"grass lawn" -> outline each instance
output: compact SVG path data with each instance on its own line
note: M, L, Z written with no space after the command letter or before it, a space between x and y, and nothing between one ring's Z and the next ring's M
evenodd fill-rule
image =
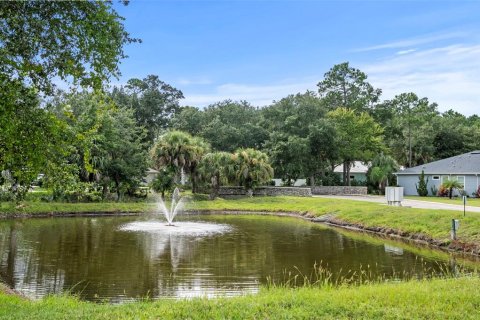
M461 197L452 197L454 198L450 199L447 197L428 197L410 196L406 196L405 198L413 200L425 201L432 202L445 203L450 204L463 205L463 201ZM468 198L467 201L467 206L471 206L480 207L480 198Z
M134 213L155 210L155 204L147 202L111 202L89 203L74 203L52 202L26 201L18 205L12 202L0 202L0 213L9 214L15 214L19 215L24 214L30 214L32 215L42 213L83 213L106 212L134 212Z
M296 289L286 288L262 288L259 294L228 298L177 300L164 299L152 302L144 301L116 305L82 302L73 297L63 296L52 296L36 301L30 301L12 295L0 294L0 319L321 319L478 319L480 304L480 278L476 277L453 279L443 279L362 285L357 287L308 287Z

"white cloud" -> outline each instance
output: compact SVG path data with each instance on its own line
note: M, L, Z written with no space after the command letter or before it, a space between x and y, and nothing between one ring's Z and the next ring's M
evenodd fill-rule
M383 90L382 99L392 99L395 95L405 92L413 92L422 97L428 97L431 102L438 102L440 111L445 111L451 108L465 115L480 114L480 44L472 45L458 44L425 49L407 50L402 55L398 52L377 60L362 63L352 62L352 66L356 67L367 73L368 79L374 86ZM210 92L203 93L206 88L197 91L187 88L183 90L186 98L182 101L182 105L191 105L203 107L215 102L227 99L238 100L246 100L257 106L267 105L288 95L308 90L317 91L316 83L323 78L323 73L303 78L286 80L269 85L257 85L246 83L228 83L215 86Z
M378 45L362 48L355 49L354 52L364 52L377 50L388 49L394 49L411 47L431 43L438 42L438 41L451 39L460 38L467 36L467 34L463 32L450 32L448 33L432 34L406 39L400 40Z
M417 49L409 49L405 50L401 50L395 53L398 55L402 55L411 53L417 51Z
M182 86L199 85L208 85L212 84L212 80L208 79L210 78L203 77L200 77L196 78L181 78L175 81L175 83Z
M393 98L397 94L404 92L414 92L421 96L428 97L430 101L439 103L440 112L451 108L467 115L478 113L480 105L480 53L480 45L451 45L424 50L420 50L407 55L398 55L371 63L360 65L360 69L368 74L370 82L375 86L383 89L383 99Z
M245 100L256 106L264 106L272 103L273 100L278 100L285 97L290 94L294 94L308 90L316 90L316 80L308 78L297 81L285 82L269 85L261 85L239 84L230 83L217 86L212 93L201 94L189 93L188 90L184 90L185 99L182 101L182 105L190 105L203 107L216 102L228 99L237 100Z

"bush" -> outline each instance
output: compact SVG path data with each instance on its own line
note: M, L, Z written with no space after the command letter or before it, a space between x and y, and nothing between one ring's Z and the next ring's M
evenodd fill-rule
M479 197L480 199L480 187L479 185L477 189L475 193L474 191L474 196Z
M434 185L430 188L431 192L431 193L433 196L438 195L438 188Z
M67 185L62 189L58 189L54 190L52 197L55 201L78 202L98 202L102 201L102 194L101 187L94 183L78 182L74 184Z
M418 185L416 185L417 192L419 196L424 197L428 196L428 191L427 187L428 183L428 177L425 181L425 175L423 169L422 172L419 178L419 182Z
M442 185L441 185L438 190L437 195L439 197L448 197L449 193L449 192L448 188L447 188Z

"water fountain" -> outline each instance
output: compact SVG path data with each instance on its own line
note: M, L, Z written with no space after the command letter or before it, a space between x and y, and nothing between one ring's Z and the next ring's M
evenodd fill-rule
M158 206L159 211L163 212L168 224L166 225L171 226L173 226L173 220L177 214L182 205L183 198L181 198L180 193L178 188L175 188L172 197L170 209L169 211L165 203L161 197L159 198L157 208Z
M178 213L182 210L185 198L182 197L178 188L175 188L172 194L170 209L161 197L158 198L157 205L157 214L163 214L168 224L157 220L140 221L132 222L122 226L120 230L124 231L145 232L167 235L177 235L198 237L199 236L205 236L232 231L229 225L203 222L179 221L174 224L173 222Z

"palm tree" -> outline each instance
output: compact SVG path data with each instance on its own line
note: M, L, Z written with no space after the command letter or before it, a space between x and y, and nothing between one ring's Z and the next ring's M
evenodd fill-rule
M159 170L163 168L172 168L175 172L175 182L178 183L180 174L182 170L186 170L191 175L193 192L196 192L196 169L201 158L210 148L209 144L199 137L193 137L189 134L181 131L169 131L162 135L156 140L150 153L155 169Z
M175 168L178 173L185 165L187 160L190 156L190 152L189 148L192 137L187 133L179 131L169 131L157 138L150 153L155 169L159 169L165 167L170 167Z
M196 193L197 191L198 170L197 169L200 162L202 158L210 149L210 144L203 139L199 137L192 137L190 143L188 157L186 167L187 171L190 175L191 180L192 184L192 193Z
M199 166L199 170L200 176L203 180L211 183L212 190L210 195L210 199L215 199L218 195L221 184L226 183L234 177L235 171L235 164L233 160L233 154L226 152L215 152L206 154L202 159Z
M271 180L273 176L273 170L269 163L268 156L263 152L250 148L245 149L241 148L236 151L233 157L235 164L236 179L239 184L245 187L249 196L253 196L253 188L256 186Z
M464 186L458 180L452 179L446 179L442 184L443 187L449 190L449 199L452 199L453 190L456 189L463 189Z
M393 174L399 167L397 163L393 157L381 153L375 157L372 161L371 168L369 172L369 177L372 182L378 184L378 187L381 192L384 193L385 187L388 186L389 179L391 178Z

